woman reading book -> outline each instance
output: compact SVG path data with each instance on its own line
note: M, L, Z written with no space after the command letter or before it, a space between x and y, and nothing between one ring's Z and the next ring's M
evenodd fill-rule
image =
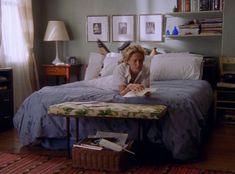
M149 68L147 68L144 64L145 55L145 51L144 48L139 45L131 45L123 50L122 55L123 53L123 62L116 67L113 74L113 84L115 89L119 90L120 95L124 96L130 92L138 93L142 91L146 88L149 88L150 84L150 76L149 78L150 73ZM146 93L147 97L150 93Z

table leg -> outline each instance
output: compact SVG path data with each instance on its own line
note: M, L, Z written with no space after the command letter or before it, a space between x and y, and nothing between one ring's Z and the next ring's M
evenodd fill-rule
M141 141L141 136L142 130L141 132L142 126L142 124L140 118L138 121L138 143L142 142Z
M66 121L67 125L66 124L67 130L67 148L68 158L70 159L71 158L70 149L70 117L66 117Z
M79 140L79 118L76 117L75 119L76 125L76 142L80 141Z

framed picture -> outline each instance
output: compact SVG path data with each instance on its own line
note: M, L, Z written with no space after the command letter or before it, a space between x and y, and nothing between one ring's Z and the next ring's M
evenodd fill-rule
M78 63L78 61L76 57L68 57L67 59L67 63L71 65L77 65Z
M163 27L163 16L160 14L151 14L149 15L140 15L139 18L139 36L140 41L162 41L163 39L162 35Z
M99 38L102 41L109 41L109 17L107 16L87 16L87 41L97 41Z
M134 41L134 22L135 16L133 15L128 15L124 16L118 15L113 15L112 18L112 41Z

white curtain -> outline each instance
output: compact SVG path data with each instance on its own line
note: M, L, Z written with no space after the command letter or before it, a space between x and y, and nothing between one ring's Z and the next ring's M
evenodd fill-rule
M32 4L31 0L1 0L1 34L2 38L1 41L0 60L0 64L4 66L9 66L13 68L13 73L14 95L14 110L16 111L19 107L24 99L31 94L34 90L38 89L38 77L35 60L33 52L34 33L32 11Z

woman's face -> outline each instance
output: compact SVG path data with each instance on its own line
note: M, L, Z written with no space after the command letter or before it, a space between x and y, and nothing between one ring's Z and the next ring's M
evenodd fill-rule
M127 62L129 66L132 73L138 73L142 70L144 59L144 58L143 54L137 52L137 53L132 54L132 55Z

